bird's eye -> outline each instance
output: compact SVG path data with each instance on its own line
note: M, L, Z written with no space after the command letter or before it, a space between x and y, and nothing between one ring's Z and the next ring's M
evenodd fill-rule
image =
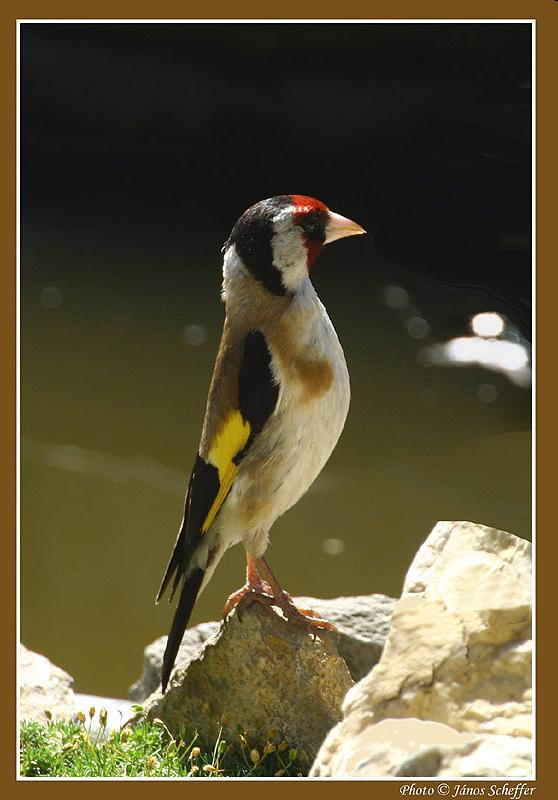
M319 227L319 219L315 216L309 216L302 222L302 226L305 231L310 234L316 233Z

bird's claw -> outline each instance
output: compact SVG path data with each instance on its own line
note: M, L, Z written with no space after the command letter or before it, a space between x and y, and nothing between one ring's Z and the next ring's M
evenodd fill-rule
M224 608L223 629L227 627L232 611L236 609L239 621L242 622L243 613L246 608L257 602L268 607L275 607L281 611L287 621L305 628L313 637L314 641L325 632L339 634L337 628L331 623L320 617L318 613L311 609L298 609L290 594L278 587L275 594L269 583L260 579L257 583L251 581L229 596Z
M305 628L312 636L314 641L325 632L333 633L339 635L338 629L330 622L320 617L318 613L311 609L304 609L298 608L288 594L284 591L283 595L290 599L279 606L287 620L292 623Z
M275 600L267 583L263 582L257 586L246 585L229 596L224 608L223 617L225 628L229 621L232 611L236 609L237 615L240 622L242 622L243 611L257 601L267 606L273 605Z

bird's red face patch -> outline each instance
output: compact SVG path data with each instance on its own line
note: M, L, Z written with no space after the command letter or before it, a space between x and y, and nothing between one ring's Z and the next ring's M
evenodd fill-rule
M324 203L314 198L302 195L289 195L294 205L293 214L293 222L302 229L304 244L307 251L307 267L309 272L312 267L324 244L325 238L325 226L327 222L328 208Z

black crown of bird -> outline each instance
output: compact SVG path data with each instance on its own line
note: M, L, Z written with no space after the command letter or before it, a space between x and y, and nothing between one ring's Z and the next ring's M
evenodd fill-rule
M317 633L335 628L310 610L296 608L289 594L281 588L264 557L273 523L302 497L327 462L343 429L349 406L350 384L343 351L334 328L310 280L310 272L324 245L341 238L366 232L360 225L328 209L321 201L302 195L281 195L255 203L240 216L224 245L222 297L227 311L208 396L199 447L188 486L182 523L157 597L157 603L170 585L170 603L177 589L181 589L164 655L161 680L164 693L187 625L195 603L227 548L242 542L247 556L246 584L228 598L224 608L225 619L240 602L257 602L279 609L288 621Z

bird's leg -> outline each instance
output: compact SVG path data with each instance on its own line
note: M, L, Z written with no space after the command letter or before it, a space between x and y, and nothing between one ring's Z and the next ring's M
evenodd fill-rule
M315 612L309 609L299 609L294 603L290 595L282 589L269 566L263 557L256 561L258 568L266 578L273 598L272 604L281 610L288 621L305 627L314 633L318 633L324 630L330 631L338 633L334 625L328 621L323 619Z
M267 605L272 605L273 593L269 584L260 577L257 567L257 561L247 554L246 584L238 590L229 596L224 607L224 619L226 619L233 609L237 607L240 602L246 599L262 602Z

